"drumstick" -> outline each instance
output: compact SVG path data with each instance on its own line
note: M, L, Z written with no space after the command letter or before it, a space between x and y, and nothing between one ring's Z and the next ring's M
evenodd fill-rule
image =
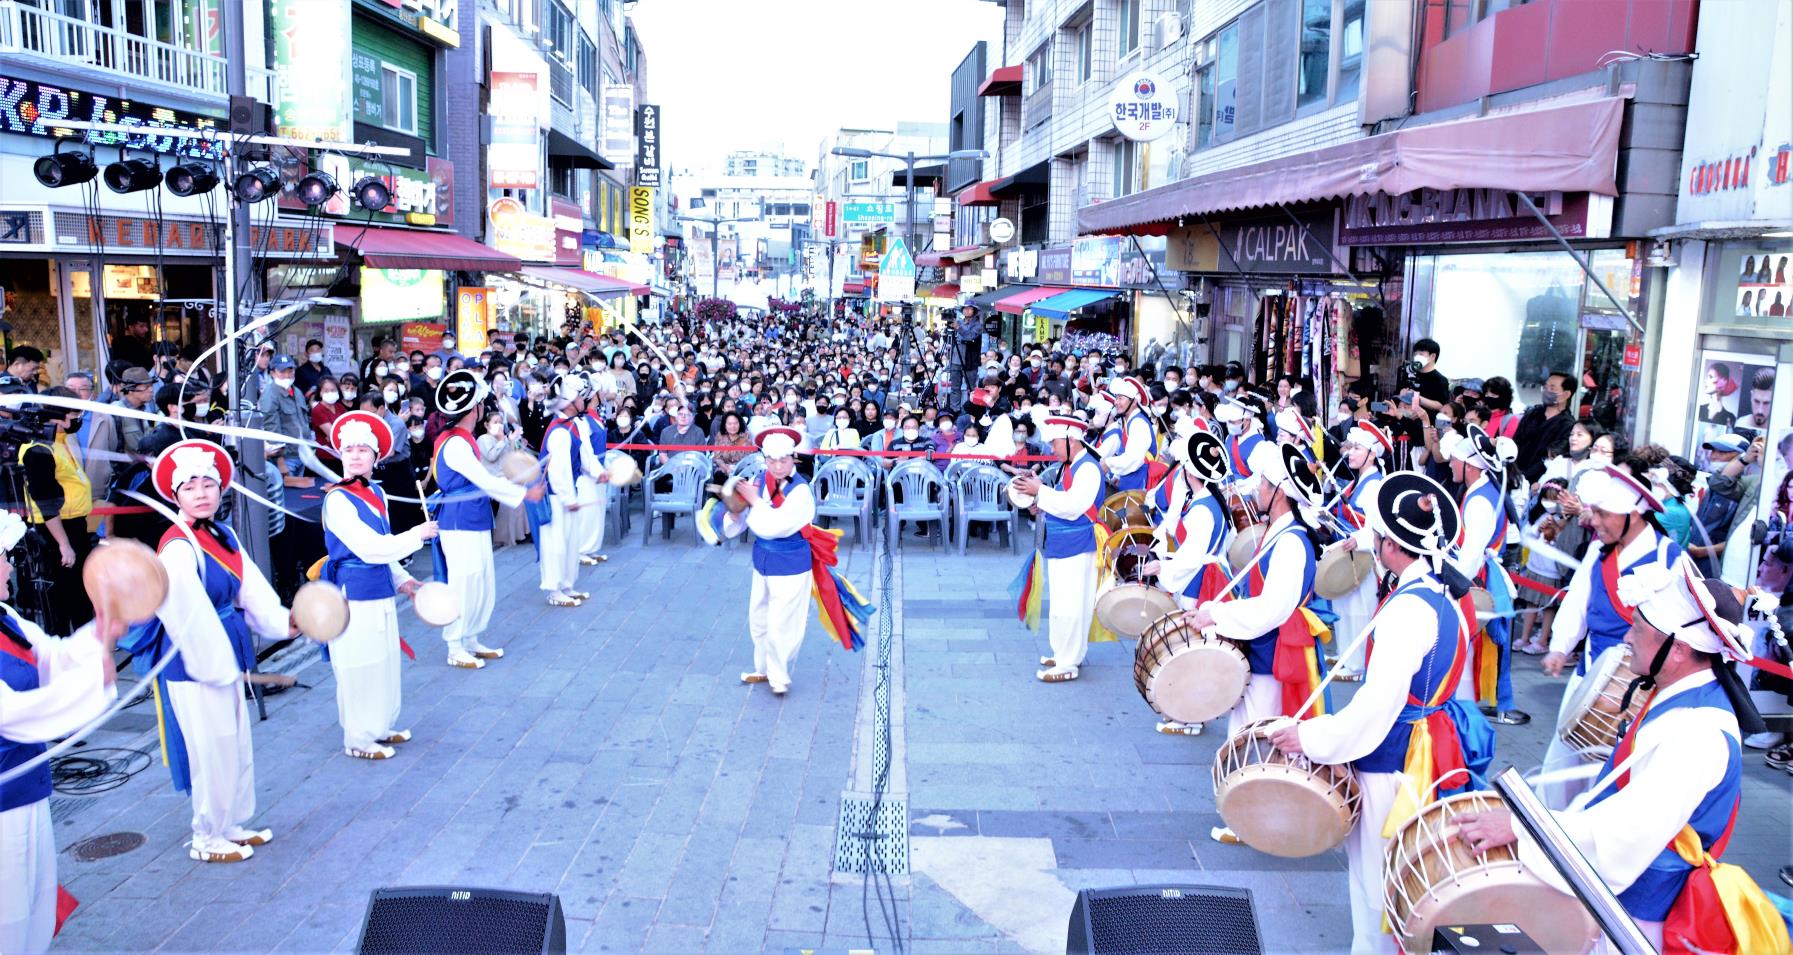
M292 687L298 682L293 674L275 673L244 672L244 678L246 683L263 686L284 687Z
M426 522L431 520L428 508L427 500L427 496L424 483L422 479L416 479L416 485L419 495L419 503Z

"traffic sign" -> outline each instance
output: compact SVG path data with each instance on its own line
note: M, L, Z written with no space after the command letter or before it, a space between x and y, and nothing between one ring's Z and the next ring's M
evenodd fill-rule
M878 300L883 301L906 301L915 299L916 263L904 240L899 237L891 240L889 247L879 262Z
M896 218L895 204L887 202L846 202L841 205L841 222L848 224L885 223L894 223Z

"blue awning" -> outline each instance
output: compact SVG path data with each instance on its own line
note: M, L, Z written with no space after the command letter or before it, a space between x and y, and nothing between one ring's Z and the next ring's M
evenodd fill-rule
M1116 297L1123 293L1117 290L1076 288L1033 303L1026 307L1038 316L1043 316L1054 319L1061 319L1071 312L1097 302Z

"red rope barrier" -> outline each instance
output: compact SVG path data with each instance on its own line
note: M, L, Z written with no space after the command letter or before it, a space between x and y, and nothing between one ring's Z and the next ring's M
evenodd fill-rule
M803 451L815 456L877 457L899 459L917 458L931 460L972 460L1023 463L1062 461L1057 455L1039 455L1017 454L1009 456L970 453L958 454L948 452L845 449ZM665 445L628 443L608 446L608 450L657 452L690 452L711 453L736 451L751 453L755 450L752 445Z
M1531 580L1520 575L1509 572L1509 576L1516 584L1544 595L1550 599L1559 599L1565 594L1565 590L1556 588Z

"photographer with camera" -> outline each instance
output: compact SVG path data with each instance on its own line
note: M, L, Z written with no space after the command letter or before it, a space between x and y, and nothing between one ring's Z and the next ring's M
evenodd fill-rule
M1451 399L1451 388L1448 378L1436 368L1440 353L1440 346L1434 339L1423 338L1414 343L1412 360L1401 367L1399 377L1400 393L1399 398L1404 403L1411 403L1412 392L1418 394L1420 407L1434 415L1443 409Z
M29 597L43 627L53 632L70 632L91 620L93 612L81 580L82 567L93 543L86 521L92 510L91 485L68 436L80 428L85 414L79 410L39 409L17 415L15 432L35 431L35 435L22 434L15 460L22 468L24 515L29 526L26 543L30 573L19 590L21 598ZM59 385L43 392L46 397L75 398L75 392Z

